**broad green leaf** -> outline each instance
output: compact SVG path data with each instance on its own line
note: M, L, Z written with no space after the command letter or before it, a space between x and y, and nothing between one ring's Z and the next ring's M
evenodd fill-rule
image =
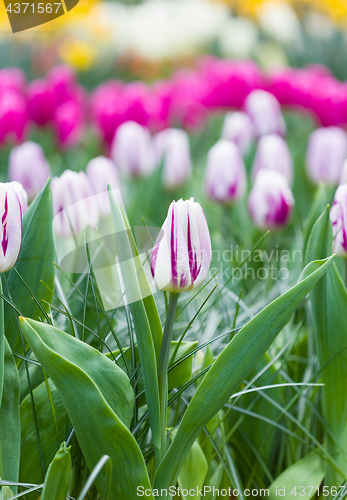
M71 477L71 471L72 465L70 451L70 446L68 449L64 441L56 454L48 469L45 479L41 497L41 500L66 500L66 497Z
M305 270L305 277L295 286L267 306L242 328L229 343L216 360L200 384L187 409L178 428L175 438L159 467L155 477L154 488L167 488L175 482L183 462L200 431L226 402L243 381L253 367L261 358L270 346L278 334L289 321L293 313L302 300L329 268L333 262L334 256L328 259L308 266Z
M6 338L4 338L4 382L2 398L0 408L0 450L2 457L2 479L18 483L20 448L20 430L19 407L19 377L18 372L10 347ZM16 489L14 486L13 490L16 494Z
M178 484L181 489L195 490L195 494L189 494L189 496L181 496L185 500L192 499L199 500L201 497L197 491L203 487L208 468L208 465L204 454L197 441L195 441L183 463L178 478Z
M5 486L1 487L0 485L0 500L10 500L13 496L14 495L12 491L8 486Z
M52 196L48 181L46 185L31 204L23 217L23 234L21 251L15 267L32 292L40 302L44 309L48 310L48 306L43 301L51 302L52 294L45 285L46 284L53 291L55 269L53 263L55 253L54 248L52 228L53 211L52 204ZM17 274L14 268L5 274L9 291L4 283L4 291L6 296L8 291L13 301L23 315L33 318L38 319L38 309L28 289ZM8 340L13 351L22 353L23 349L17 322L17 315L9 305L5 303L5 329Z
M113 466L112 488L110 500L126 500L136 497L136 486L142 486L147 490L150 486L145 463L139 447L127 427L130 423L134 401L134 395L128 378L120 368L98 351L78 340L51 326L28 319L20 318L20 326L35 355L57 388L73 426L81 449L89 470L93 470L103 454L111 457ZM105 470L101 471L95 482L100 495L104 495L108 488Z
M47 469L59 447L59 443L63 441L69 431L69 426L66 411L59 394L51 379L49 379L49 386L53 403L53 407L56 415L57 433L56 430L47 388L44 382L39 385L32 391L33 395L33 402L30 394L25 397L20 406L21 434L20 475L19 474L20 482L40 484L44 482L43 461L45 469ZM30 498L36 498L34 492ZM37 428L39 433L39 440L38 442ZM35 408L35 415L34 417L33 404Z
M4 367L5 347L5 343L4 320L4 303L2 299L0 299L0 404L1 404L3 388L4 378ZM3 292L2 287L1 276L0 278L0 291L1 295Z
M299 497L305 500L308 500L314 496L322 482L325 474L325 468L326 464L322 458L318 453L311 453L301 460L295 463L284 471L271 485L269 489L270 493L269 500L278 500L278 498L283 498L284 500Z
M160 420L159 397L156 354L151 330L145 306L142 298L150 295L149 287L140 259L136 255L136 250L133 245L133 240L127 227L126 220L119 205L113 195L112 191L109 191L109 201L114 224L117 249L119 260L120 269L127 294L127 300L132 317L137 340L148 410L156 456L160 456Z
M334 262L323 278L310 293L314 330L315 348L321 367L347 346L347 291ZM323 412L324 418L343 450L347 454L347 403L346 394L347 364L347 350L344 350L327 365L321 374L322 382L326 385L322 388ZM326 257L331 252L332 244L332 227L329 215L329 206L314 225L307 247L306 260ZM342 470L347 470L347 461L341 454L339 448L327 434L327 450L339 465ZM326 484L332 486L339 486L345 479L329 466L327 470Z

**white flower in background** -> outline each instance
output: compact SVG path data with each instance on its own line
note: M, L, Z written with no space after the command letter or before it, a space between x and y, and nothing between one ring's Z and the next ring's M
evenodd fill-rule
M255 139L255 131L253 123L250 117L246 113L242 112L228 112L225 116L224 120L221 134L221 138L235 143L239 148L242 154L247 154L251 146Z
M320 40L329 41L333 37L336 32L335 26L329 17L321 13L315 12L310 12L305 16L303 23L305 31L312 37Z
M287 2L271 0L263 3L258 7L257 12L258 20L261 28L268 36L274 39L278 42L285 45L291 45L299 43L301 39L301 26L294 10Z
M238 18L227 18L220 28L217 41L220 50L223 55L227 57L237 58L241 59L250 57L254 52L258 43L258 29L256 24L250 19L240 17Z

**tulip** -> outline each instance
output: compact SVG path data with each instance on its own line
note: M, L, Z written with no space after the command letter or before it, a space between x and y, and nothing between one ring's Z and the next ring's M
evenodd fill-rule
M290 188L286 179L281 173L270 170L261 169L255 179L254 185L249 195L248 204L250 215L255 225L261 229L277 229L286 225L290 218L294 204L294 199Z
M93 191L91 183L87 176L84 172L74 172L66 169L60 177L54 177L51 182L51 188L53 196L53 211L55 216L53 222L55 233L62 237L79 236L88 226L93 229L97 226L99 218L99 213L97 200Z
M112 189L120 189L120 182L116 166L112 160L103 156L99 156L91 160L87 165L86 172L92 186L94 193L99 195L98 198L99 211L101 216L106 216L111 214L108 200L107 189L109 183Z
M256 154L253 165L252 174L254 180L258 172L262 169L277 171L284 175L290 185L292 184L293 178L293 161L289 149L285 140L277 135L273 134L271 135L263 136L258 143Z
M257 136L260 137L269 134L278 134L284 136L286 132L286 127L279 103L273 95L263 90L257 89L259 90L253 90L247 97L244 104L245 111L249 115L253 122Z
M133 177L138 177L148 175L154 171L156 164L156 158L154 145L149 130L133 121L129 121L122 124L117 130L113 142L111 150L111 155L120 171L124 174Z
M22 215L24 215L24 214L28 208L28 197L27 193L21 183L20 183L16 181L14 181L7 183L7 185L12 188L15 192L20 203L21 207Z
M9 177L10 181L16 181L20 182L27 193L29 201L33 199L43 187L46 183L51 174L49 165L45 157L43 150L40 145L30 141L28 141L20 145L14 147L11 151L9 158Z
M10 139L16 142L23 140L23 139L28 121L26 106L26 102L22 96L13 90L7 90L0 94L0 144Z
M332 222L334 239L333 242L333 252L337 255L347 257L347 184L343 184L338 187L336 191L333 204L330 211L330 217Z
M155 139L154 139L159 161L163 160L163 184L166 189L174 189L186 183L190 176L192 167L191 160L189 140L187 133L185 131L178 129L166 129L156 135Z
M342 184L346 184L347 182L347 158L342 165L341 173L339 181L340 186Z
M343 163L347 155L347 134L341 129L337 127L323 127L315 130L311 135L309 139L306 159L307 173L311 180L316 184L322 181L329 185L333 185L338 183L340 178Z
M25 89L26 81L25 73L20 68L14 67L9 67L0 69L0 91L1 93L7 90L11 90L23 95Z
M51 83L49 81L37 79L31 82L28 87L28 110L30 119L40 126L45 125L53 119L56 105L56 100Z
M151 271L157 288L174 293L190 290L200 285L207 275L211 260L211 242L207 223L201 205L193 199L174 201L170 205L167 217L162 227L162 232L159 236L152 251L151 262Z
M54 127L59 145L63 148L67 148L75 146L81 139L83 132L83 117L81 107L77 102L72 101L68 101L57 107L54 116Z
M254 127L252 121L249 116L245 113L241 112L228 112L225 117L221 134L221 138L235 143L239 148L242 154L247 154L255 138L255 132Z
M207 157L207 164L205 176L205 191L208 197L220 203L231 203L240 199L245 195L247 183L246 173L241 153L235 143L224 140L219 140L210 150Z
M47 76L49 81L50 82L58 104L60 104L69 100L71 91L75 85L76 76L74 71L71 67L64 65L59 65L52 68L49 72Z
M8 183L0 183L0 202L2 207L1 212L1 239L0 262L0 273L6 272L14 266L18 258L21 246L22 236L22 214L21 205L16 193Z

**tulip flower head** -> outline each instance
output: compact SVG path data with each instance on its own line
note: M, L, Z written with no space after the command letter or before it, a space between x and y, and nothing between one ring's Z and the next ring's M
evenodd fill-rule
M336 191L333 204L330 211L330 217L332 222L333 230L333 235L334 239L333 244L333 252L337 255L347 258L347 184L343 184L338 187Z
M239 148L242 154L247 154L255 138L255 131L253 123L250 117L246 113L242 112L228 112L225 117L221 134L221 138L235 143Z
M339 183L343 163L347 156L347 134L341 129L337 127L322 127L315 130L311 135L309 139L306 158L307 172L310 179L316 184L322 181L329 185L334 185Z
M292 184L293 178L293 161L289 149L285 140L281 137L272 133L271 135L264 136L259 140L253 165L252 174L254 180L258 172L262 169L273 170L282 173L287 180L289 184Z
M219 140L209 151L207 159L207 164L205 176L205 192L209 198L220 203L232 203L237 201L245 195L247 183L246 173L242 156L238 147L234 143L224 140Z
M190 290L200 285L207 275L211 260L211 244L208 226L201 205L192 199L183 201L181 198L178 202L173 201L170 206L167 217L153 249L151 259L151 269L156 288L174 293Z
M253 90L246 98L244 106L246 112L252 120L255 128L256 134L259 137L269 134L278 134L284 136L286 132L286 125L282 114L280 105L275 96L263 90L257 89L259 90Z
M54 177L51 182L51 188L53 196L54 228L55 232L62 237L79 236L88 226L94 230L99 220L99 212L97 200L93 191L90 181L84 172L74 172L66 169L60 177Z
M23 140L27 128L28 120L26 105L26 102L23 96L12 90L6 90L0 93L0 145L8 140L13 140L16 142Z
M154 140L159 162L163 159L163 184L166 189L174 189L186 183L190 176L192 167L191 163L190 148L188 135L185 131L178 129L166 129L156 135Z
M340 186L342 184L346 184L347 182L347 159L346 159L343 164L342 167L339 182Z
M51 174L50 168L43 151L40 145L30 141L28 141L20 145L14 147L11 151L9 159L9 179L12 181L16 181L20 182L27 193L29 201L33 199L43 187L46 183Z
M133 177L140 177L148 175L155 169L156 163L156 156L153 141L150 133L148 129L132 121L124 122L117 130L113 142L111 150L111 155L120 171L125 175Z
M120 189L121 187L119 178L116 166L112 160L103 156L99 156L89 161L86 170L87 175L90 181L94 193L99 195L98 200L100 215L105 216L111 214L110 210L107 192L107 187L109 183L112 189Z
M28 197L27 193L21 183L20 183L16 181L12 181L12 182L7 183L9 187L11 187L15 192L20 203L22 212L22 216L24 214L28 208Z
M0 260L0 273L6 272L14 266L18 258L21 246L22 238L22 213L21 204L16 193L9 183L0 183L1 224L1 237Z
M294 204L294 199L288 183L285 177L280 173L275 171L262 169L257 174L254 185L249 195L248 204L250 215L255 225L261 229L277 229L286 225L289 221Z

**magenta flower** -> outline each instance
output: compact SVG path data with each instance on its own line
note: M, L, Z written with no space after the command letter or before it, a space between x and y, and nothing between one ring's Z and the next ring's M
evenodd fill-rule
M75 71L69 66L63 65L59 65L52 68L49 72L47 76L49 81L51 85L52 90L55 95L56 104L60 104L65 102L71 98L71 93L75 86L76 82L76 78Z
M184 131L180 129L166 129L156 135L154 139L154 142L157 154L157 159L158 163L163 161L163 184L166 189L174 189L186 183L190 177L192 166L190 151L190 147L188 134Z
M59 145L63 148L69 148L74 146L79 143L83 134L83 115L81 107L77 102L72 101L68 101L57 107L54 116L54 127Z
M28 122L27 109L25 98L13 90L7 90L0 94L0 144L10 140L17 142L23 140Z
M249 213L255 225L261 229L278 229L288 224L294 205L294 199L288 183L285 177L280 173L275 171L262 169L256 176L254 185L249 195L248 202Z
M107 189L108 183L113 190L121 189L120 181L115 163L110 159L103 156L99 156L89 161L87 165L86 172L94 193L98 195L98 204L101 217L102 216L106 216L111 213L108 199Z
M207 157L207 164L204 183L206 195L210 198L220 203L232 203L242 198L245 194L247 186L247 180L245 168L242 156L235 143L224 140L219 140L210 150Z
M156 155L153 140L148 129L131 120L123 124L117 129L112 146L111 155L117 166L122 173L128 176L135 177L139 177L148 175L153 172L156 166Z
M7 90L11 90L16 92L20 94L24 93L26 82L26 78L24 72L20 68L14 67L4 68L0 69L0 94Z
M53 196L53 211L55 216L53 222L54 229L57 234L62 237L77 236L81 234L88 226L93 229L97 226L99 219L99 212L97 200L90 181L84 172L74 172L66 169L60 177L54 177L51 182L51 188Z
M151 269L156 287L160 289L175 293L190 290L200 285L207 275L211 260L211 242L207 223L201 205L193 199L174 201L170 205L167 217L153 249L151 259Z
M22 212L21 205L16 193L8 183L0 183L1 225L1 232L0 236L1 240L0 251L0 273L6 272L14 266L18 258L21 246L22 238Z
M334 238L333 245L333 252L337 255L347 257L347 184L343 184L338 187L336 191L333 204L330 211L330 217L332 222L333 228L333 234Z
M286 125L282 114L280 105L276 98L271 94L263 90L253 90L247 97L244 104L245 111L249 115L253 122L257 136L260 137L269 134L276 134L284 136L286 132Z
M255 130L251 119L246 113L242 112L228 112L225 116L221 136L221 138L235 143L239 148L242 154L247 154L251 146L255 139Z
M329 185L338 184L340 177L343 163L347 156L347 134L341 129L337 127L323 127L315 130L311 135L309 139L306 160L307 172L310 179L316 184L322 181Z
M45 125L53 119L56 105L56 100L51 83L46 80L38 79L31 82L28 87L28 110L30 119L38 125L41 126Z
M9 177L10 181L17 181L22 184L23 187L27 193L29 201L30 201L36 196L46 183L51 174L50 168L43 151L42 147L38 144L31 141L28 141L20 145L14 147L11 151L9 158Z
M252 177L255 178L258 172L262 169L277 171L284 175L290 185L292 183L294 170L292 158L286 141L281 137L272 133L271 135L264 136L259 140L252 170Z

